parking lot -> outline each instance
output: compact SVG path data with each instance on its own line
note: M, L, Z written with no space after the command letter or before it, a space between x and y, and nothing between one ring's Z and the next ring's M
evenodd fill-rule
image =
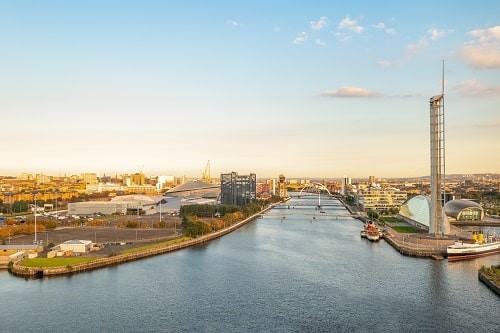
M38 230L37 235L37 241L45 247L48 244L52 243L56 245L64 242L68 240L90 240L95 243L109 245L104 248L103 255L107 252L116 250L144 245L145 243L154 242L170 239L182 232L181 227L181 221L180 217L166 216L163 217L160 225L159 214L148 216L121 216L90 218L82 219L76 221L60 221L59 226L54 229L43 231ZM16 236L6 239L6 244L33 244L35 238L34 234ZM135 227L126 227L127 223L132 223Z

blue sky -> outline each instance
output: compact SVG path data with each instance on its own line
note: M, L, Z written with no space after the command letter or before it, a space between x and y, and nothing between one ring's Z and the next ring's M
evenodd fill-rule
M212 176L222 172L257 173L257 177L276 177L280 172L289 177L365 177L372 175L382 177L419 176L429 174L429 98L441 92L441 64L445 59L446 129L447 173L499 172L500 158L500 3L493 1L393 1L1 1L0 7L0 105L2 130L0 174L105 172L110 174L143 171L148 174L199 176L207 161L211 160Z

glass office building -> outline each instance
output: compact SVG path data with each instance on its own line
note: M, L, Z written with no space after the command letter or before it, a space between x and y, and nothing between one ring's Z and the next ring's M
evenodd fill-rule
M239 175L235 172L230 172L232 173L221 174L221 204L226 204L230 205L243 206L256 200L256 174L244 175Z

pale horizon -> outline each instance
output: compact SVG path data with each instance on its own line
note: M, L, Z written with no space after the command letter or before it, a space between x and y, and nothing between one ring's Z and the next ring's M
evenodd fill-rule
M0 12L2 51L0 55L0 104L2 127L0 175L16 176L23 172L55 175L74 173L134 173L142 170L145 174L199 177L207 161L211 161L213 174L235 171L241 174L254 173L265 179L283 174L288 178L340 178L346 175L352 178L405 178L422 177L430 173L429 134L429 98L441 93L441 66L444 59L445 88L446 174L500 173L500 75L500 3L487 1L459 4L453 1L378 4L361 1L323 1L301 4L255 2L249 3L197 1L187 3L174 1L122 2L29 2L5 1Z

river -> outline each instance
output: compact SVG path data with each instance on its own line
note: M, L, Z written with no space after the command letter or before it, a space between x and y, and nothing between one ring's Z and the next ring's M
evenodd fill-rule
M232 233L204 245L120 265L71 276L33 280L14 277L6 271L0 271L0 294L4 300L0 315L0 332L323 332L499 332L500 298L477 280L477 270L483 265L499 264L500 255L453 263L402 256L384 241L373 243L359 237L361 222L348 216L348 212L335 202L325 202L321 212L313 206L293 208L295 204L314 203L314 199L295 198L290 202L291 208L275 209Z

